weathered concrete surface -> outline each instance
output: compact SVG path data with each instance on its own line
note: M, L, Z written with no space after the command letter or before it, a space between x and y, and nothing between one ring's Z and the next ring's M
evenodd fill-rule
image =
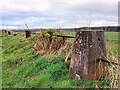
M79 77L85 80L94 80L99 79L104 76L107 72L107 64L104 62L99 62L101 61L97 62L99 61L95 60L99 58L106 59L106 52L104 40L104 35L103 33L105 32L99 31L80 31L76 33L76 39L73 46L71 62L69 70L71 77L75 78L76 74L77 75L81 76Z

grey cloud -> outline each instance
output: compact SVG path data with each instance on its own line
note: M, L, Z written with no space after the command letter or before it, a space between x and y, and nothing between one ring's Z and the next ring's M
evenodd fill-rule
M23 21L27 18L32 17L34 17L38 19L34 22L29 23L29 24L31 28L35 26L35 27L40 26L52 27L56 27L61 26L62 27L73 26L73 27L86 25L86 21L87 22L91 19L95 23L99 22L99 20L102 21L102 20L108 22L109 25L110 21L112 23L117 23L118 16L117 18L118 11L117 8L117 3L111 4L113 3L106 2L108 3L102 2L89 2L85 3L75 6L68 7L67 2L66 4L63 0L62 2L58 1L54 1L52 2L51 3L51 7L46 11L34 11L34 9L31 11L18 11L14 12L8 11L10 12L4 12L3 15L2 19L4 24L7 26L19 26L18 24L12 24L12 22ZM55 23L60 21L64 21L60 24L62 25L59 25L59 23ZM21 27L23 27L24 29L24 24L22 24Z

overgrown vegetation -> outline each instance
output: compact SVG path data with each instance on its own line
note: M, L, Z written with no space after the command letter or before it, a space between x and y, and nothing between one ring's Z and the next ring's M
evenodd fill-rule
M64 63L65 57L64 53L62 53L56 57L53 56L55 55L49 53L49 56L55 58L49 58L48 55L47 57L48 53L47 54L43 56L38 55L35 51L32 50L33 44L34 46L34 38L40 35L33 35L31 39L25 39L23 33L17 33L16 36L3 34L2 38L2 87L5 88L11 88L9 87L16 88L32 88L30 87L37 88L37 87L44 88L95 88L97 84L100 88L107 88L111 87L111 83L109 82L112 82L110 77L107 77L102 79L98 81L88 81L78 80L76 79L74 80L69 77L69 73L68 72L69 68L67 64ZM116 33L105 33L106 39L108 58L112 61L114 56L114 60L117 60L117 56L118 50L117 46L118 42L117 43L118 34ZM68 33L66 32L62 32L66 34Z

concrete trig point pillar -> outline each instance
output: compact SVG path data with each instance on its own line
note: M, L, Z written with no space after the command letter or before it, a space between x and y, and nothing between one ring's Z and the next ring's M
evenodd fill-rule
M31 37L31 31L25 31L25 37L27 38Z
M104 32L102 31L78 31L76 34L76 38L74 42L72 53L71 63L70 66L69 70L70 74L70 76L74 78L79 75L81 79L88 80L95 80L99 79L104 76L105 76L105 75L107 71L107 64L105 62L97 61L97 59L106 59L106 50L104 40Z

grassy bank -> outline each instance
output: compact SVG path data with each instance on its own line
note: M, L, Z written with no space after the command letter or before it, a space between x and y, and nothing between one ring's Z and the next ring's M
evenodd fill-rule
M45 56L41 56L37 55L35 51L32 50L32 48L34 44L34 38L37 36L32 36L32 38L30 39L25 39L23 33L17 33L17 35L16 36L12 35L8 36L5 34L1 37L0 38L2 38L2 87L5 88L11 88L9 87L16 88L26 88L35 87L58 88L83 88L81 87L88 88L92 88L96 86L97 85L101 87L107 88L110 87L110 82L111 82L110 78L106 78L99 81L92 81L74 80L69 77L68 69L70 68L65 64L64 63L64 59L65 59L64 55L60 55L56 57L51 60L49 60L49 58ZM112 60L114 56L114 60L117 60L117 56L118 50L117 46L118 42L117 43L118 38L118 34L116 33L105 33L106 38L105 38L107 46L107 54L109 59Z

